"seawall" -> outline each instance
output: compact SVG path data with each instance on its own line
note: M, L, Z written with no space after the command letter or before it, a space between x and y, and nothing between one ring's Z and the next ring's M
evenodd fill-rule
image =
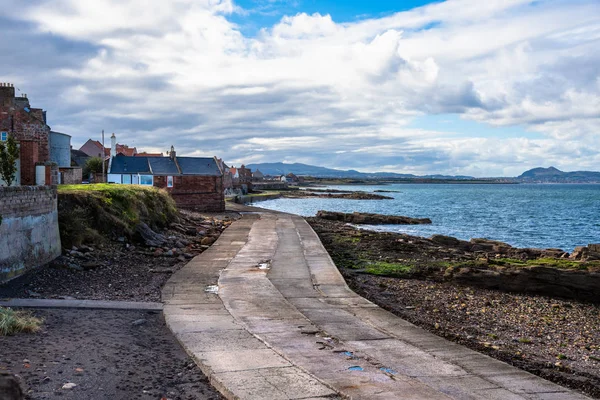
M277 193L278 194L270 194L257 196L245 195L240 196L236 196L235 201L236 203L245 204L251 204L264 201L270 200L277 199L281 197L281 194Z
M61 254L61 245L58 222L57 201L56 187L46 186L20 186L16 187L0 187L0 260L0 283L20 275L29 269L37 267L49 262Z

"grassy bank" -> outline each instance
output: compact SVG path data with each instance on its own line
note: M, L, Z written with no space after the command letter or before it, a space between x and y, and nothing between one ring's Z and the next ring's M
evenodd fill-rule
M61 238L64 247L102 240L103 236L114 237L134 235L136 226L142 221L153 229L163 228L177 219L177 211L174 201L166 191L152 187L136 185L90 184L88 185L62 185L58 187L58 207Z

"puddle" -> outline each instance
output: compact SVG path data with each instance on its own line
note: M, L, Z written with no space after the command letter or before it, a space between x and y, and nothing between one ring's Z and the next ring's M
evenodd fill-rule
M204 291L208 293L217 294L218 294L218 289L219 289L217 285L209 285L207 286L206 286Z
M364 371L364 369L362 367L358 366L352 366L348 368L348 370L353 371Z
M262 270L266 270L270 269L270 262L263 262L258 264L258 268Z
M396 375L397 373L397 372L389 368L381 367L383 368L380 368L381 371L390 375Z

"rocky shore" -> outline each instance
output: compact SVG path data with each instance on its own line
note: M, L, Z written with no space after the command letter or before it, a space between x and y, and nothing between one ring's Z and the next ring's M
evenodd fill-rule
M403 216L387 215L368 213L360 213L356 212L352 213L345 213L320 210L315 217L327 220L338 221L355 224L381 225L382 224L410 225L421 224L430 224L433 222L428 218L420 219Z
M597 281L600 265L595 259L596 246L588 246L570 254L554 249L518 249L503 243L481 239L466 241L439 235L423 238L401 234L367 231L336 221L308 217L309 222L320 238L350 286L361 295L401 317L430 331L555 382L582 391L595 398L600 398L600 313L599 296L584 293L583 297L593 302L577 299L583 293L569 289L565 279L573 276L577 287L586 286L596 291L600 285ZM549 281L513 287L531 279L547 276ZM546 295L534 294L539 290L545 291ZM484 280L476 275L486 275Z
M292 191L282 191L281 193L282 197L289 198L332 198L356 200L382 200L393 199L392 197L366 192L358 191L354 192L332 191L321 192L305 190L296 190Z
M62 255L51 263L30 271L6 284L0 286L0 298L50 298L108 300L160 301L160 290L169 277L189 260L209 247L238 214L232 213L210 216L182 210L179 222L171 223L168 229L160 233L152 231L146 224L140 223L133 237L119 237L114 240L103 240L95 244L87 244L64 249Z

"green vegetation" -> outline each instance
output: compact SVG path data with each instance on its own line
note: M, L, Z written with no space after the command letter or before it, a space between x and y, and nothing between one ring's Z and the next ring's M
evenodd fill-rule
M375 275L386 276L405 276L410 273L414 272L415 266L397 263L379 262L370 262L364 270L367 273Z
M90 173L101 173L102 171L102 165L103 161L102 158L98 157L92 157L88 159L87 160L83 168L82 174L86 178L86 180ZM78 185L73 185L76 186Z
M585 262L556 258L542 258L530 260L523 260L507 258L500 258L489 260L489 263L493 265L517 267L538 266L543 266L560 269L576 269L585 270L590 266L600 266L600 261Z
M15 333L24 332L33 333L39 331L42 323L42 319L32 316L30 313L22 311L16 311L10 308L0 307L0 335L3 336L14 335Z
M59 222L62 244L66 247L101 240L102 234L114 237L123 236L132 237L135 233L136 227L140 222L144 222L154 230L162 228L177 219L177 211L174 201L165 190L147 186L133 185L95 184L83 185L62 185L58 187L58 200Z
M5 142L0 141L0 178L5 182L7 186L10 186L14 180L15 176L17 170L15 162L19 157L19 149L16 140L10 134Z

